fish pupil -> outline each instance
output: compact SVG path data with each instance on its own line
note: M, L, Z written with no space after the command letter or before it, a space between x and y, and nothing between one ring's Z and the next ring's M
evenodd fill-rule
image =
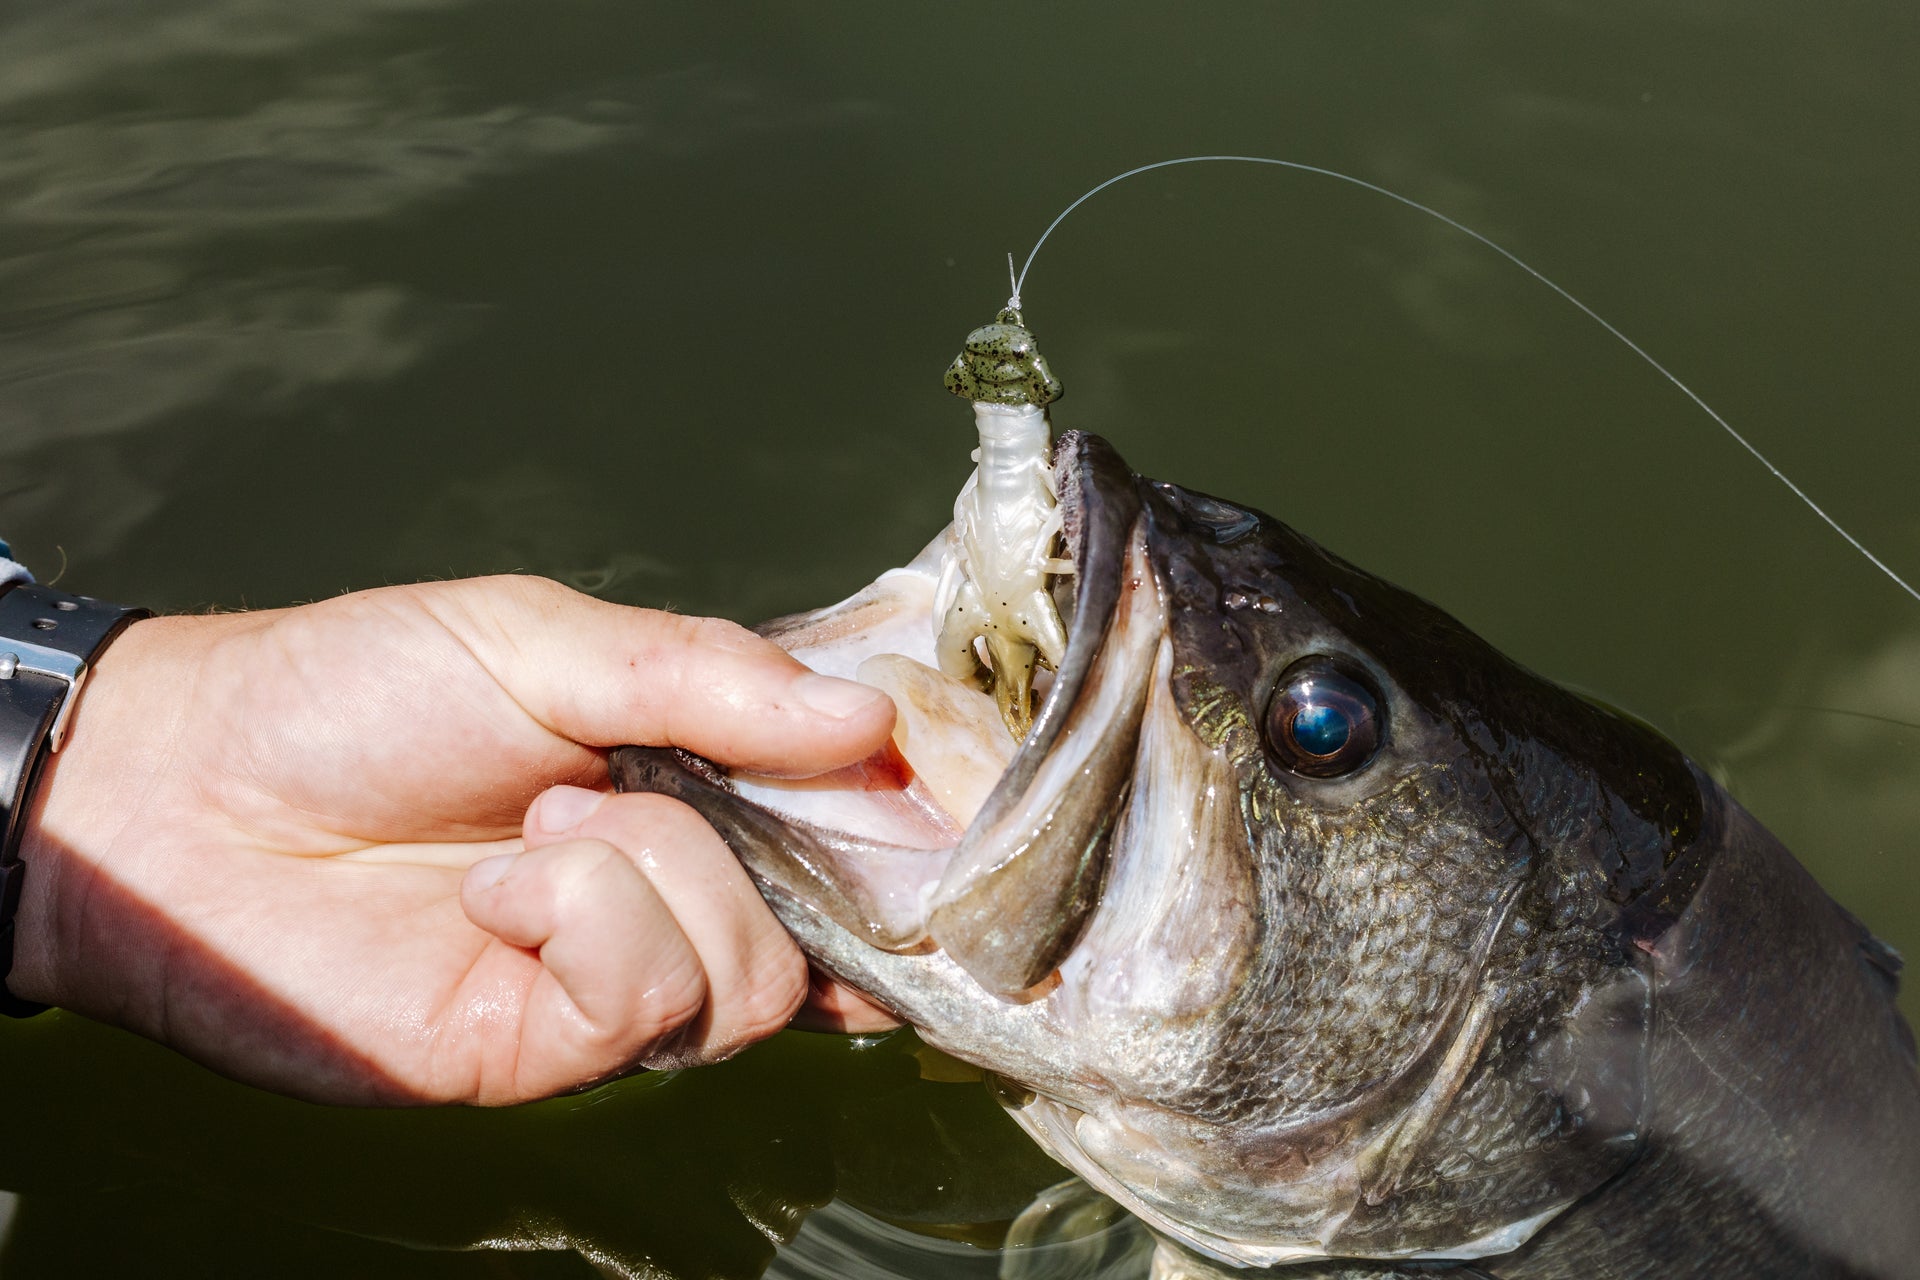
M1352 727L1348 717L1332 706L1310 704L1300 708L1294 715L1291 728L1295 742L1305 751L1314 756L1329 756L1339 751L1351 739Z
M1384 702L1366 674L1355 665L1333 655L1311 654L1295 662L1283 672L1270 697L1262 731L1272 759L1285 769L1304 778L1327 779L1350 774L1366 766L1376 756L1385 734Z

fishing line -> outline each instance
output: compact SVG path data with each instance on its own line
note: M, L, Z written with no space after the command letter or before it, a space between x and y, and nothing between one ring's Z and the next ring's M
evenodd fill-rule
M1550 278L1490 238L1439 211L1406 196L1353 175L1304 163L1268 157L1232 155L1196 155L1164 160L1136 167L1103 181L1074 200L1045 229L1033 247L1015 279L1009 305L1018 308L1025 279L1039 251L1056 228L1087 200L1117 183L1154 170L1196 163L1221 162L1269 165L1333 179L1379 194L1439 221L1487 247L1553 291L1609 333L1684 394L1831 529L1913 599L1920 602L1920 591L1861 543L1683 381L1610 322Z

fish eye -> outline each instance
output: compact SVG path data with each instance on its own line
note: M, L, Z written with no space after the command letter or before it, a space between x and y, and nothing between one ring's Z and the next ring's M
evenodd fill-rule
M1383 736L1378 697L1360 674L1328 657L1318 655L1298 660L1283 673L1267 709L1264 732L1271 752L1292 772L1311 778L1331 778L1354 772L1373 758Z

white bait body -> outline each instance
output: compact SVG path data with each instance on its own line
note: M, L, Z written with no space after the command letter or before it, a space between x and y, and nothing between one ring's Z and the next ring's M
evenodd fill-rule
M979 442L975 469L956 501L949 550L936 598L936 654L945 675L989 682L1006 726L1016 741L1024 739L1032 720L1031 693L1036 664L1056 669L1066 645L1064 628L1050 591L1050 577L1071 570L1071 563L1055 556L1062 524L1051 467L1052 437L1045 406L1061 392L1016 308L1010 306L991 324L974 331L946 376L948 389L972 402Z
M1064 628L1048 587L1049 576L1071 566L1053 555L1062 524L1050 466L1051 435L1044 410L1034 405L1002 405L981 401L973 404L980 441L976 469L955 501L952 548L938 594L937 651L942 671L956 678L974 677L980 670L975 641L984 641L997 700L1010 731L1022 738L1030 718L1028 699L1036 662L1056 668L1065 648Z

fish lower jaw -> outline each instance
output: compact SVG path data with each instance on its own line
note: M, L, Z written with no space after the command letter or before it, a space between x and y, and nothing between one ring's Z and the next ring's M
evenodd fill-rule
M1241 1186L1222 1184L1218 1148L1183 1153L1184 1142L1097 1112L1084 1112L1044 1097L1012 1112L1016 1120L1049 1154L1146 1223L1157 1234L1206 1257L1238 1267L1266 1267L1333 1256L1330 1247L1362 1198L1349 1162L1321 1165L1310 1176L1279 1184L1264 1176L1249 1177Z
M1017 1120L1060 1160L1164 1235L1206 1256L1247 1268L1329 1257L1471 1259L1513 1250L1573 1201L1572 1193L1499 1211L1476 1214L1458 1207L1436 1220L1419 1208L1436 1181L1427 1171L1452 1111L1497 1022L1501 988L1463 982L1426 1041L1394 1070L1351 1098L1329 1108L1252 1125L1249 1119L1214 1122L1146 1101L1126 1101L1127 1089L1073 1105L1040 1099L1014 1113ZM1478 975L1506 924L1513 893L1477 938L1467 972Z
M1332 1258L1472 1261L1517 1249L1576 1200L1572 1196L1455 1240L1409 1236L1394 1242L1355 1239L1350 1229L1370 1205L1362 1171L1368 1162L1365 1148L1347 1142L1310 1159L1300 1153L1314 1149L1313 1124L1294 1135L1269 1133L1255 1142L1224 1132L1199 1139L1182 1117L1166 1116L1167 1124L1134 1126L1124 1116L1077 1108L1042 1095L1010 1110L1016 1121L1059 1162L1139 1218L1158 1235L1200 1255L1237 1267L1260 1268ZM1222 1161L1221 1146L1246 1148L1241 1158ZM1275 1145L1287 1152L1276 1170Z

